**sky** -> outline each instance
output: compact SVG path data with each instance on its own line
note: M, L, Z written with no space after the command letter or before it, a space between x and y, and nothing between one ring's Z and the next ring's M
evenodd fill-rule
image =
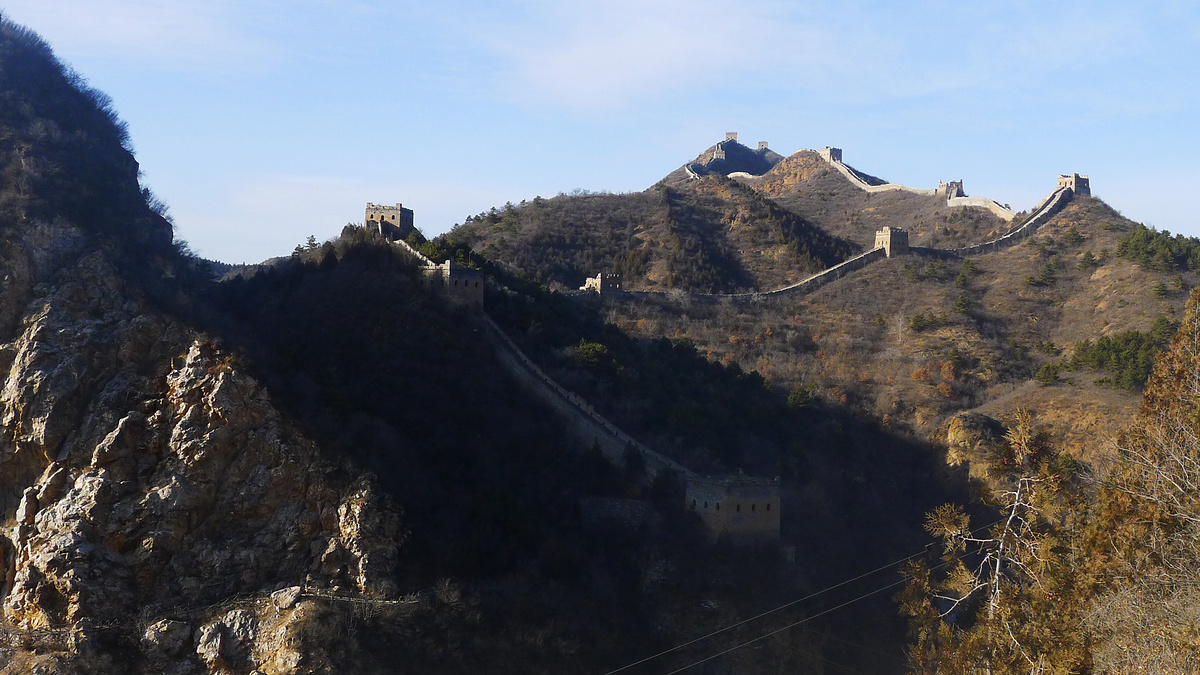
M412 2L396 0L0 0L0 13L42 34L62 60L107 94L129 126L145 184L169 205L179 236L204 257L237 263L286 254L309 235L332 239L347 222L362 222L365 202L406 205L425 234L431 237L492 206L582 189L619 192L643 190L732 131L751 148L764 139L780 154L830 145L842 148L846 162L865 172L914 187L935 187L939 180L963 179L967 193L1028 209L1053 189L1058 173L1089 174L1094 194L1137 222L1200 237L1192 190L1200 181L1200 2L853 2L750 0L525 0Z

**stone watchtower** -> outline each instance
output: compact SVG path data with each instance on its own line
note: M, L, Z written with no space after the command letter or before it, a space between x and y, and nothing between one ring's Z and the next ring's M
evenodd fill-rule
M738 132L726 132L725 137L725 141L729 141L738 142Z
M1056 188L1060 189L1065 187L1071 189L1077 195L1091 196L1090 184L1088 176L1075 173L1068 175L1059 175Z
M410 209L404 208L399 202L395 206L379 205L368 202L365 211L364 223L368 228L376 230L393 240L404 239L415 229L414 220L414 212Z
M768 141L758 141L758 149L760 152L768 150Z
M428 265L422 268L422 282L425 287L435 293L443 295L453 302L473 306L482 306L484 301L485 283L484 276L478 271L453 264L450 259L441 264Z
M890 257L907 253L909 249L908 233L904 230L899 228L886 226L876 231L875 244L875 248L883 248L889 258Z
M621 291L621 276L616 274L601 272L597 276L585 279L585 284L579 290L587 292L593 292L602 295L608 292L617 291Z
M940 181L936 193L939 195L949 198L962 197L966 196L963 185L963 181L959 180L946 183Z
M711 540L738 545L775 543L779 541L780 517L780 478L768 479L739 475L706 478L696 477L688 479L685 492L685 509L699 515Z
M827 162L832 163L838 163L842 162L842 149L833 147L827 146L817 151L822 158Z

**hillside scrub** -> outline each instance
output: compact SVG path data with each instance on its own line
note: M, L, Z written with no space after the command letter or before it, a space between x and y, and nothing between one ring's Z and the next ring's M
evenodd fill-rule
M1138 414L1115 436L1109 460L1093 468L1064 458L1027 414L1016 415L995 455L975 459L986 464L989 488L985 494L1001 516L998 522L981 527L949 504L928 514L928 528L945 542L938 566L921 561L909 567L910 586L898 596L911 628L910 667L914 673L973 674L982 666L994 673L1123 672L1173 673L1194 672L1200 663L1195 646L1195 617L1200 615L1198 525L1200 521L1198 453L1200 447L1200 293L1193 293L1169 349L1157 357Z

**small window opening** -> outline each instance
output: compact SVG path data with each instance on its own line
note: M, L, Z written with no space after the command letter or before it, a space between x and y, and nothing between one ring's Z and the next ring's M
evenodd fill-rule
M736 507L736 511L739 512L740 512L740 505L739 503Z

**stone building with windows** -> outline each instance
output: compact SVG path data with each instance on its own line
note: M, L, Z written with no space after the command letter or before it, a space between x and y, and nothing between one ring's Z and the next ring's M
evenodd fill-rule
M399 202L394 206L380 205L368 202L365 211L364 223L366 227L377 230L382 234L394 240L404 240L415 229L414 220L414 212L410 209L404 208Z
M716 542L737 545L769 544L778 542L780 533L780 478L768 479L738 474L729 476L715 477L688 477L685 491L685 509L696 513L701 519L711 539Z

